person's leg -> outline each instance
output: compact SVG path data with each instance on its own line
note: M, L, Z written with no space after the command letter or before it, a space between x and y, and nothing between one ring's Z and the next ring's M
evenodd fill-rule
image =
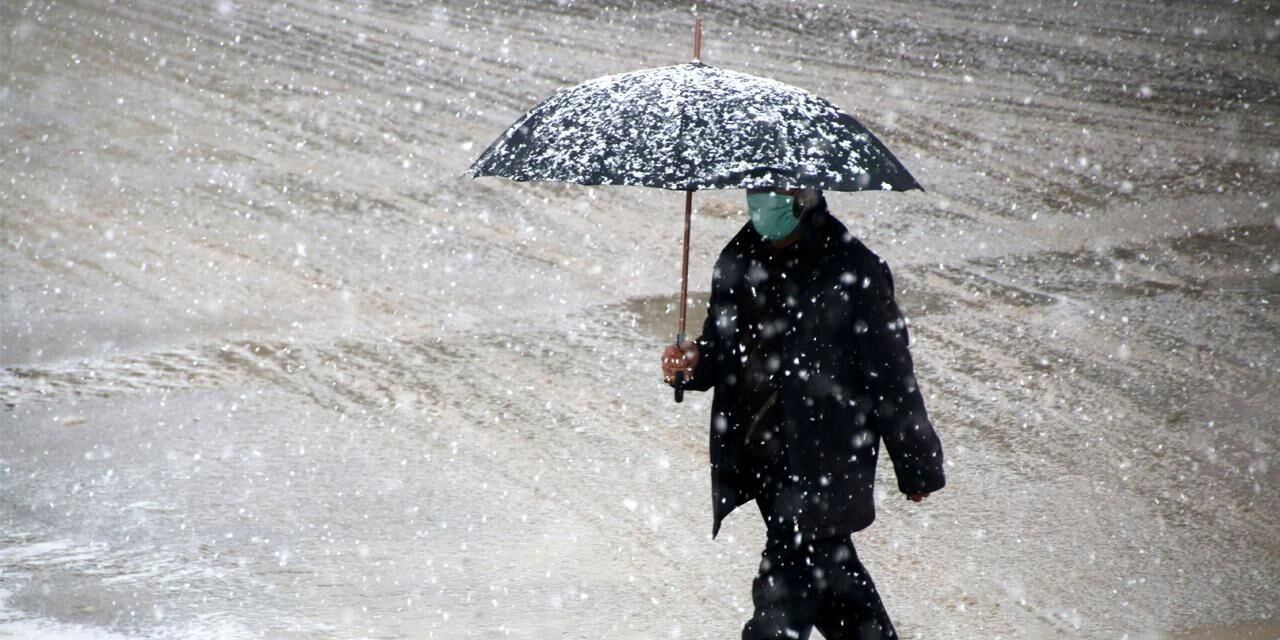
M743 627L742 640L805 640L810 636L822 597L812 582L812 569L803 551L795 549L789 544L771 539L763 554L759 572L753 583L752 597L755 610L753 616Z
M826 640L892 640L898 638L872 579L857 557L851 540L845 538L814 542L814 564L819 576L818 584L822 587L823 595L814 624Z
M758 573L752 584L753 615L743 628L742 640L805 640L811 633L820 599L809 579L811 568L804 549L795 548L794 525L774 515L774 499L777 493L771 477L763 477L757 504L766 525L767 539Z

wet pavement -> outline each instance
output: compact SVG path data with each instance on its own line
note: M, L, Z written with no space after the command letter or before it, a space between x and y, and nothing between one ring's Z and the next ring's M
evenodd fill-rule
M675 331L681 194L654 191L465 179L466 165L521 112L556 89L597 75L685 61L690 48L690 12L664 3L272 2L222 0L189 7L145 0L124 5L84 2L0 4L0 638L719 638L738 634L764 534L752 508L734 514L712 542L706 452L708 398L698 393L674 406L655 362ZM1280 408L1280 129L1279 9L1268 3L893 3L828 6L780 2L700 4L706 18L705 60L808 88L849 109L891 147L929 191L904 194L828 194L835 213L892 265L922 385L948 454L949 488L917 506L900 499L882 465L877 524L854 537L904 638L1277 638ZM700 193L695 200L691 327L698 327L714 254L745 220L740 193Z

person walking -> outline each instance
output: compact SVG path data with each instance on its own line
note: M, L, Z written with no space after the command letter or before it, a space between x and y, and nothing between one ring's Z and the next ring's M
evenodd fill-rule
M700 338L667 348L662 355L663 381L674 385L678 373L686 378L685 389L713 392L710 435L714 538L724 518L740 505L755 499L766 526L767 540L752 591L754 614L741 631L743 640L785 638L805 640L816 627L827 640L897 638L872 579L857 557L851 536L874 521L873 481L881 442L891 457L900 491L916 503L944 487L943 454L914 375L906 323L895 302L891 269L829 213L824 195L817 189L748 189L749 220L721 252L714 269L708 313Z

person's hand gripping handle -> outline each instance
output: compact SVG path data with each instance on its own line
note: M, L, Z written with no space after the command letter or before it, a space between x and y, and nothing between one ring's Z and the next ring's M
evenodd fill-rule
M675 389L675 399L676 403L683 402L684 382L691 378L699 360L699 351L695 343L688 341L679 341L678 344L668 345L662 355L662 368L665 383L673 385Z

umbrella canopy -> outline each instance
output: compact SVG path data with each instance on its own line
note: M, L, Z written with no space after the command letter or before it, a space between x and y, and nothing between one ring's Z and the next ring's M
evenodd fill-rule
M516 180L555 181L589 185L631 185L690 191L715 188L808 187L842 191L919 189L918 183L879 140L851 116L823 98L784 83L694 62L601 77L560 91L522 116L471 165L470 176L500 176Z

